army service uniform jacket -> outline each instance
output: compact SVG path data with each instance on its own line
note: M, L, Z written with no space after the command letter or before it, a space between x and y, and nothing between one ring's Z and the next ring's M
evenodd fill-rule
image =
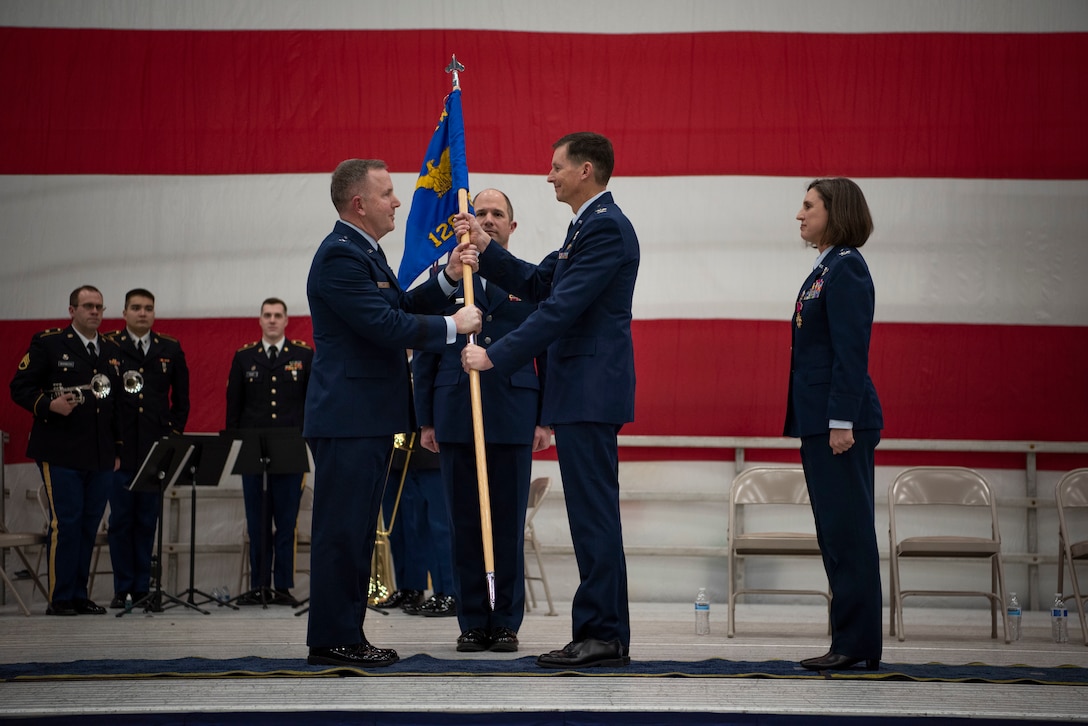
M298 427L302 428L306 394L314 353L308 344L300 340L284 340L276 361L272 363L260 340L242 347L235 353L228 378L226 429Z
M101 334L98 338L98 356L93 358L72 327L45 330L35 335L10 385L12 400L35 415L26 454L28 458L61 467L85 471L113 470L116 456L122 455L122 441L115 403L121 389L121 351L116 345ZM84 401L65 417L49 410L54 386L71 387L88 385L96 374L105 374L110 382L110 394L99 400L90 390L83 390Z
M115 401L119 409L122 438L127 444L121 459L121 470L137 471L154 443L171 434L181 434L185 428L190 409L189 386L189 370L180 344L174 337L150 331L148 349L143 356L139 353L131 336L125 328L106 334L107 338L118 346L121 352L122 387L118 391ZM142 378L142 387L139 392L127 392L124 387L125 374L130 371L139 373Z

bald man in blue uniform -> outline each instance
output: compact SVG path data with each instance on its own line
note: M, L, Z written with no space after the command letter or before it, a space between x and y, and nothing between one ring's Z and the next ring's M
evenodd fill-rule
M454 558L459 588L457 612L461 633L456 643L459 652L513 652L519 649L518 632L525 613L524 534L533 452L550 447L551 431L539 425L545 355L530 359L509 375L489 374L480 381L493 540L495 604L491 608L484 557L477 470L468 374L462 369L459 345L440 355L418 352L413 360L417 417L422 428L421 446L438 452L453 519ZM485 315L478 341L486 348L518 328L536 310L537 304L523 301L482 277L474 277L475 302ZM473 199L476 219L495 241L505 249L516 226L511 202L503 192L486 188Z

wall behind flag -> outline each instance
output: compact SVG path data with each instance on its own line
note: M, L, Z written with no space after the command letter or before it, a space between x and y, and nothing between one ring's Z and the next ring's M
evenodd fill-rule
M467 144L473 187L497 186L510 193L519 225L511 246L526 259L540 259L557 244L569 215L544 181L554 139L572 130L592 129L613 137L618 155L612 190L641 235L643 263L635 301L638 384L637 421L623 433L778 435L784 405L790 304L811 262L793 220L809 178L841 173L857 178L872 204L877 231L865 249L878 289L873 371L888 412L888 437L1088 440L1088 427L1079 411L1087 400L1088 230L1088 79L1088 6L1076 2L926 4L829 2L799 9L795 3L670 2L669 6L604 2L579 10L588 33L568 32L559 20L574 4L463 2L455 12L427 3L311 3L304 13L293 2L149 5L134 12L129 2L12 2L0 9L0 208L4 263L0 270L0 367L12 374L33 332L65 317L67 292L86 281L102 288L115 323L126 290L140 285L156 292L161 330L180 337L194 370L193 431L220 428L227 365L235 348L257 337L256 306L270 294L289 300L292 337L308 337L304 283L312 252L333 221L327 178L342 158L375 156L390 162L399 198L398 229L382 241L394 264L404 246L403 228L420 159L450 78L441 72L454 51L468 68L462 77ZM0 428L14 433L8 460L21 458L30 416L2 397ZM487 32L460 28L485 12L496 21Z

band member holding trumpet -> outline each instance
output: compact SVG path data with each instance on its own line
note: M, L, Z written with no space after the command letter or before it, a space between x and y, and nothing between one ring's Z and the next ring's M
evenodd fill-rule
M68 327L45 330L35 335L10 384L12 399L33 414L34 419L26 455L37 462L49 501L49 574L47 615L103 614L107 611L89 598L87 583L94 544L122 449L121 438L115 403L121 389L121 352L114 343L97 334L105 308L100 290L87 284L70 293L68 312L72 322Z
M109 607L116 609L124 608L127 595L136 603L146 599L150 590L151 564L155 533L160 509L160 492L131 492L129 487L153 444L165 436L183 433L189 413L189 373L182 347L176 339L151 330L155 320L155 297L149 290L138 288L126 293L123 315L126 328L104 335L121 349L122 387L115 396L123 440L128 443L121 455L120 469L115 473L109 497L110 509L108 534L114 581L114 595ZM159 603L147 603L155 610Z

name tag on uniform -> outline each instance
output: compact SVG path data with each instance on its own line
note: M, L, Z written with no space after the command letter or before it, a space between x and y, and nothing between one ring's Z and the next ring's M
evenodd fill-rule
M62 360L57 362L58 367L62 369L75 369L75 362L71 360Z
M246 379L256 379L260 377L260 372L256 370L250 370L245 372Z
M380 289L389 289L391 284L387 281L378 281L376 286Z

